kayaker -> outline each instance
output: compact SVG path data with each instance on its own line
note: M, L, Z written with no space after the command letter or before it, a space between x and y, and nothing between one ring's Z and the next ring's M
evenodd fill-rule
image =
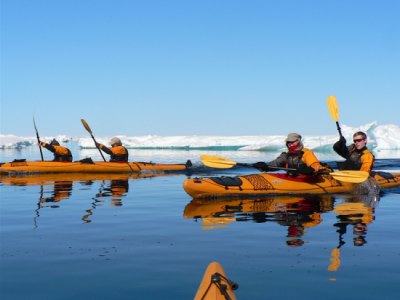
M367 147L367 136L363 131L358 131L353 134L353 141L354 143L349 146L346 146L346 140L342 135L340 138L333 146L334 151L341 156L346 159L344 162L339 162L337 163L339 170L359 170L369 172L371 172L374 162L374 156Z
M59 142L55 139L53 139L49 144L44 142L39 141L40 146L41 146L54 153L54 157L53 161L59 161L72 162L73 159L71 151L67 148L63 146L60 146Z
M121 141L118 137L114 137L110 140L111 148L106 147L102 144L96 143L96 146L104 152L110 155L111 156L110 161L111 162L128 162L128 158L129 154L127 149L123 146Z
M328 173L332 170L327 166L322 165L315 155L313 151L304 147L302 142L302 138L300 134L296 133L289 133L285 141L288 150L287 152L283 152L274 160L267 163L263 162L258 162L252 166L262 171L276 171L276 168L293 168L298 170L294 172L289 170L289 175L296 176L298 173L306 175L313 175L317 173L323 174L324 173Z

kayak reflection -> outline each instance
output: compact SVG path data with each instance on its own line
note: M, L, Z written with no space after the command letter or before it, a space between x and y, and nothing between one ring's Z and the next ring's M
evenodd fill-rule
M57 181L66 181L81 182L83 183L91 181L110 180L124 180L142 178L146 178L158 176L168 175L170 174L157 174L143 173L127 174L123 174L85 173L49 173L45 174L35 174L16 176L0 176L0 183L5 185L16 186L36 186L53 185Z
M304 242L301 237L304 235L305 228L316 226L322 222L321 213L333 210L334 196L328 196L308 195L310 196L284 196L266 197L246 199L194 199L185 207L184 214L184 218L192 218L197 221L201 219L202 225L202 229L214 229L228 224L234 221L253 221L258 223L269 222L275 222L288 228L286 242L288 246L301 246Z
M354 236L353 241L354 246L363 246L366 242L367 225L371 223L374 219L374 208L378 200L377 195L354 195L350 196L340 195L340 199L329 195L309 195L307 196L281 196L265 197L246 199L194 199L185 206L184 213L184 217L200 221L204 230L214 229L225 226L232 222L251 221L259 223L268 222L275 222L283 226L287 227L286 244L289 246L301 246L305 243L302 238L305 233L306 229L319 225L323 220L321 216L323 213L332 212L336 214L337 220L333 226L339 234L339 242L332 255L338 257L338 250L344 243L343 236L346 232L349 225L353 227L353 232ZM334 263L329 269L338 269L337 263Z

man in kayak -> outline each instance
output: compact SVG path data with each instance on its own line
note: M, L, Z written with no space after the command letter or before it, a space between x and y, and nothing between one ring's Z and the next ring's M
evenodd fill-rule
M374 157L373 155L366 146L367 144L367 136L363 131L359 131L353 134L353 141L354 143L349 146L346 146L346 140L342 135L340 138L333 146L334 151L341 156L346 159L344 162L337 162L339 170L359 170L369 172L371 172L374 162Z
M263 162L257 162L254 167L262 171L276 171L276 168L286 168L295 169L298 171L292 172L294 171L287 172L291 175L296 177L297 173L306 175L310 175L328 173L332 170L329 167L322 165L315 155L313 151L306 148L304 148L301 135L294 133L289 133L285 141L288 150L287 152L283 152L274 160L267 163Z
M96 146L104 152L110 155L111 156L110 161L111 162L128 162L128 155L129 157L128 151L122 144L121 140L117 137L113 137L110 142L111 146L111 148L106 147L102 144L96 143Z
M59 161L72 162L73 159L71 151L67 148L63 146L60 146L59 142L55 139L53 139L49 144L44 142L39 141L40 146L41 146L54 153L54 157L53 161Z

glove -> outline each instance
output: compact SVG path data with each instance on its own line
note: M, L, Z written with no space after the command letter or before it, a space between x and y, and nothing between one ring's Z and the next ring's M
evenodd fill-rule
M264 162L258 162L254 164L253 163L253 167L261 171L266 171L270 170L270 169L266 163Z
M298 171L299 173L305 175L311 175L315 174L315 170L312 168L302 164L300 166L299 164Z
M331 172L327 169L320 169L315 173L318 175L329 175L330 173Z
M97 148L100 148L100 145L102 145L96 142L95 144Z
M346 141L347 142L345 138L342 136L341 136L338 142L341 144L342 144L346 145Z

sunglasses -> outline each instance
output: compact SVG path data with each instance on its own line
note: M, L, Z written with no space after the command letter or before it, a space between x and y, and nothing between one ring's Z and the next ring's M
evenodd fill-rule
M365 140L363 139L354 139L353 142L355 143L360 142Z

